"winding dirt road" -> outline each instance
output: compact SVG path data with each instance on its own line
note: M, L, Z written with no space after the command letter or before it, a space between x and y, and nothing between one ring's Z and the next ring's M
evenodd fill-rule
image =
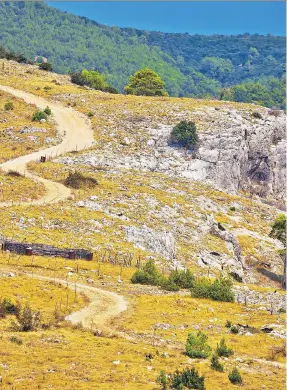
M0 165L0 169L6 172L10 170L14 170L26 176L44 184L46 192L42 198L28 202L23 202L20 204L29 205L33 205L57 202L68 198L71 194L70 189L61 184L40 177L27 171L27 164L32 161L38 161L42 155L48 158L55 157L70 151L85 149L93 145L93 131L86 117L69 107L66 107L59 103L49 101L45 99L26 92L9 87L0 85L0 90L4 91L24 100L26 103L35 105L42 110L48 106L52 109L53 118L57 125L57 129L62 138L62 142L60 144L8 161ZM0 206L11 206L12 202L1 202Z
M53 117L57 125L57 129L62 138L62 142L58 145L35 152L6 162L0 165L0 168L4 171L14 170L28 177L43 183L46 189L46 193L42 198L28 202L21 202L21 205L37 205L57 202L68 198L71 194L70 189L61 184L42 178L27 171L27 164L32 161L38 161L43 154L49 158L55 157L70 151L86 149L93 144L93 131L86 117L71 108L63 106L62 104L48 101L42 98L29 93L6 86L0 85L0 90L4 91L24 100L27 104L35 104L38 108L42 110L49 106L52 111ZM89 328L94 325L98 326L102 326L108 323L111 319L127 309L127 302L123 297L115 293L82 284L77 284L77 292L83 292L88 296L90 303L80 311L73 313L66 318L74 324L81 323L84 327ZM54 279L47 277L33 274L23 273L27 276L49 281L54 281L61 284L66 285L68 281L60 279ZM11 206L12 202L1 202L0 207L7 206ZM68 284L68 287L74 288L74 284Z

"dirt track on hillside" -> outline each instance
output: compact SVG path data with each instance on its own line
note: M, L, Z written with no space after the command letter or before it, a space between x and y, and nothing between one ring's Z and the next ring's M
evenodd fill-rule
M49 159L74 150L83 150L93 145L93 131L86 117L69 107L66 107L59 103L49 101L45 99L26 92L9 87L0 85L0 90L4 91L24 100L27 104L35 104L38 108L43 110L48 106L51 108L54 119L57 125L57 130L62 138L62 142L60 144L8 161L0 165L0 169L6 172L10 170L14 170L26 176L44 184L46 191L45 195L39 199L27 202L23 202L20 204L29 205L36 205L50 203L54 203L68 198L71 194L71 190L63 185L40 177L27 171L27 164L32 161L38 161L41 156L45 156ZM0 206L11 206L12 202L1 202Z

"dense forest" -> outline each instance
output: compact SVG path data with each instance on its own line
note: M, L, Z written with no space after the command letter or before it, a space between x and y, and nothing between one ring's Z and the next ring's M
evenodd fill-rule
M105 26L86 18L63 12L39 2L0 2L0 43L11 51L22 54L29 59L39 56L46 57L56 71L61 73L78 72L84 69L97 70L105 75L108 83L120 91L127 85L129 76L139 69L147 67L157 72L164 81L170 96L223 97L241 101L259 101L264 105L284 107L285 39L284 37L243 34L235 36L216 35L208 36L142 31L134 29ZM269 91L276 91L274 100ZM260 100L255 94L260 90Z

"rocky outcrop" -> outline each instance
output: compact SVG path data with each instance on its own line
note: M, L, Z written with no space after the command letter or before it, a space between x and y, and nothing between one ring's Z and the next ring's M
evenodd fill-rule
M251 110L205 107L193 113L199 122L203 121L205 125L198 133L199 138L197 147L195 151L188 151L170 144L170 134L172 126L160 123L156 128L147 128L148 139L142 140L140 148L133 148L133 141L126 137L124 143L114 149L107 145L102 148L81 156L65 157L59 160L67 165L82 164L108 168L113 171L123 168L162 172L171 176L179 176L207 183L218 189L233 193L242 190L264 197L270 196L281 200L285 195L286 161L285 155L286 149L285 133L286 117L283 112L276 111L276 115L270 115L271 111L263 108L259 108L262 118L254 117ZM255 106L254 111L259 110Z

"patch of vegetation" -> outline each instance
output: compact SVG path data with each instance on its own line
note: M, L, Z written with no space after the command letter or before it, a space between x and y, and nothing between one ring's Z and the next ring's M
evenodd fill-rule
M68 176L64 181L64 184L68 187L76 189L85 188L93 188L98 185L98 181L95 178L84 175L79 172L75 171L77 172L70 172Z
M162 284L163 280L163 276L157 269L153 260L148 260L141 270L137 270L133 276L132 275L131 281L132 283L137 284L153 285L158 286Z
M0 318L5 318L7 314L8 315L16 314L18 312L19 308L17 305L13 304L9 298L5 298L2 300L0 300Z
M233 324L230 328L230 332L234 334L238 334L239 333L239 329L238 326L234 325Z
M5 111L9 111L14 109L14 104L11 102L6 102L4 105L4 109Z
M85 69L80 72L71 73L71 81L76 84L82 86L87 86L96 90L98 90L111 93L118 93L118 91L107 83L106 81L106 77L104 75L97 71L93 70L87 70Z
M136 71L129 79L129 83L124 89L127 94L135 95L152 96L168 96L167 92L164 90L165 84L158 74L150 69L146 68L141 70Z
M47 115L50 116L52 113L51 109L47 106L44 110L43 112Z
M189 122L184 120L177 124L173 129L171 133L171 141L177 143L181 146L189 148L195 146L198 138L197 136L196 129L196 125L194 122L190 121Z
M227 328L231 328L232 324L230 320L227 320L225 326Z
M212 348L207 344L208 336L204 333L200 331L197 333L189 333L188 336L186 343L185 351L186 355L190 357L191 358L206 358L210 355Z
M240 373L236 367L234 367L232 371L229 373L228 377L231 383L234 384L242 384L242 378L240 374Z
M252 114L253 117L257 119L262 119L262 116L260 112L256 111L255 110Z
M9 170L6 174L6 176L15 177L24 177L20 172L13 170Z
M23 340L15 336L11 336L9 339L9 341L18 345L22 345L23 344Z
M192 296L198 298L207 298L218 301L234 302L234 294L232 290L232 280L224 278L216 279L212 282L210 279L204 278L200 278L194 282L191 292Z
M41 327L41 315L40 311L33 311L29 305L30 304L26 304L22 310L20 304L18 309L15 314L16 316L17 322L13 323L12 327L18 331L25 332L36 330Z
M224 338L222 338L219 344L217 344L216 352L217 356L222 357L228 357L233 355L234 354L233 350L227 347L226 343Z
M181 371L177 370L174 374L166 375L164 371L161 371L160 375L157 380L159 384L161 384L163 390L167 390L168 388L180 390L186 389L190 389L205 390L204 381L204 376L200 376L197 371L193 368L188 368Z
M211 363L210 367L214 370L219 372L223 372L224 371L224 367L223 366L219 361L218 355L216 354L214 354L211 359Z
M94 115L95 114L91 111L90 110L87 114L88 117L93 117Z
M39 69L46 71L52 72L53 68L52 70L52 64L51 64L47 62L43 62L39 64Z
M37 111L33 114L32 119L32 121L41 121L43 119L47 120L47 116L46 112L42 111Z

